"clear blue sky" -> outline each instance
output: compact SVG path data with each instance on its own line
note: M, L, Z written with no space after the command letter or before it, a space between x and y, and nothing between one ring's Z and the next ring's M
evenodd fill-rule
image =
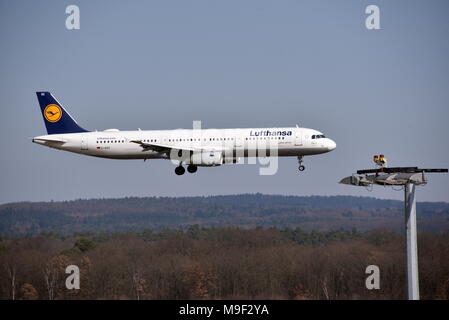
M315 1L205 1L0 1L0 109L0 203L13 201L159 195L169 196L250 193L306 195L354 195L401 199L403 194L380 186L371 193L362 188L339 185L337 181L358 169L372 167L371 156L376 153L384 153L393 165L415 165L425 167L449 167L449 18L448 0L418 1ZM38 90L49 90L63 103L82 126L88 129L158 129L191 128L193 120L203 120L203 127L263 127L300 125L320 130L337 142L338 148L329 154L306 158L307 170L299 175L295 158L281 159L279 172L273 176L259 176L256 165L230 165L217 168L200 168L196 175L175 176L171 161L122 161L92 158L59 151L32 144L28 138L46 133L35 94ZM418 201L449 201L449 174L431 175L429 185L419 189ZM379 5L381 12L381 30L371 32L365 28L365 7L370 4ZM71 4L79 5L81 13L81 30L70 31L65 28L65 7Z

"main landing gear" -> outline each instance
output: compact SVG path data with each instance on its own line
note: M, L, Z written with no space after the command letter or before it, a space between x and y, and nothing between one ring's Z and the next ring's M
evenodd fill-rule
M197 170L197 166L193 165L188 165L187 170L189 173L195 173Z
M185 169L184 168L182 165L180 165L174 169L176 170L175 171L176 175L183 175L185 173Z
M185 173L185 169L181 164L175 168L175 171L176 175L183 175ZM187 167L187 171L190 173L195 173L197 170L197 166L193 165L188 165Z
M303 164L302 166L303 160L303 156L298 156L298 158L299 168L298 166L299 171L303 171L305 170L305 166Z

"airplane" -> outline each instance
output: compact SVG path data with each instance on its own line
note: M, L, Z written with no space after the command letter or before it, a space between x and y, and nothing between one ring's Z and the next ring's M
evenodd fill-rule
M179 160L174 172L178 175L182 175L186 172L182 164L187 165L188 173L195 173L198 167L211 167L225 164L238 163L241 157L271 156L286 157L297 157L299 164L299 171L304 171L303 158L307 156L328 153L336 148L336 143L317 130L298 127L266 128L208 129L141 130L133 131L121 131L117 129L109 129L102 131L89 131L82 128L50 92L36 92L40 107L48 134L34 137L31 142L52 148L90 156L113 159L158 159Z

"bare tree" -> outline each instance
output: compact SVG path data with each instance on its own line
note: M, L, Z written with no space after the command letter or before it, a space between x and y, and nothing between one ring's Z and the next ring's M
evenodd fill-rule
M143 293L144 293L145 289L146 281L142 274L143 273L139 270L135 270L132 275L132 281L133 287L135 294L137 300L140 300Z
M14 300L16 299L16 279L17 269L13 263L7 263L5 266L6 271L10 285L10 291L11 299Z
M45 264L43 272L47 290L49 300L53 300L56 298L58 289L61 285L60 280L65 271L65 269L70 263L68 257L63 255L54 256L50 261Z

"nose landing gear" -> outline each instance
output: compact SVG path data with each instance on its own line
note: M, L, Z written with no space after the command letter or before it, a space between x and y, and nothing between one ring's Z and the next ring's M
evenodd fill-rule
M298 166L299 171L303 171L305 170L305 166L303 164L302 166L303 160L303 156L298 156L297 159L298 157L299 168Z

